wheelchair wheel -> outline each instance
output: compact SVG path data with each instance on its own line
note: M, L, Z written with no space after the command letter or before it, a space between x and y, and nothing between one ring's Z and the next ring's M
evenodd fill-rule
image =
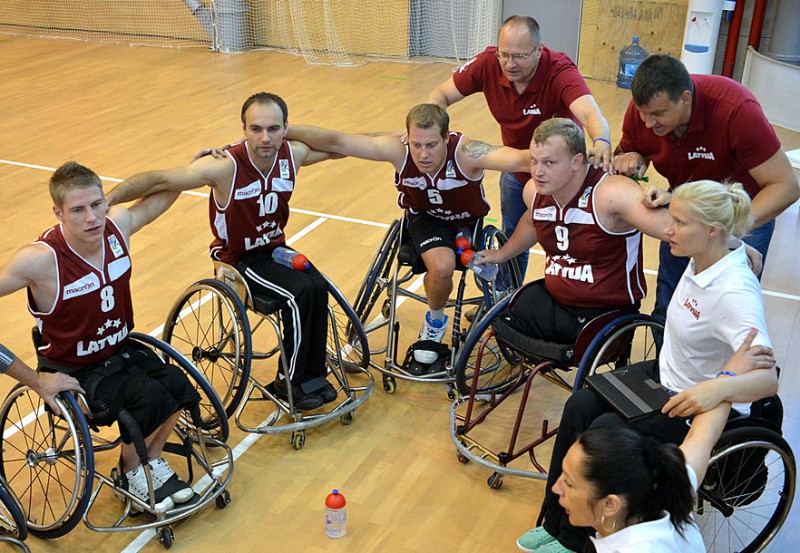
M707 551L711 553L731 552L750 553L760 551L773 539L785 521L794 497L796 477L796 468L794 456L786 441L776 432L760 427L751 426L724 431L713 452L706 475L698 491L698 502L695 519L703 535Z
M56 417L36 393L24 386L17 386L11 391L0 409L0 428L3 438L3 446L0 452L0 472L10 488L17 494L29 531L40 538L57 538L69 532L80 522L88 504L94 476L94 459L91 438L86 421L74 397L68 393L62 394L56 400L62 415Z
M179 366L194 384L201 398L199 406L199 421L194 421L191 417L180 417L178 424L178 430L182 438L198 434L200 430L213 435L213 437L222 442L226 442L229 432L228 417L220 399L211 385L196 367L195 367L173 347L158 339L145 334L131 332L130 338L149 346L162 355L166 362ZM198 423L202 428L197 428Z
M6 536L20 540L25 540L28 534L28 530L23 512L21 510L17 500L4 480L0 477L0 537Z
M246 309L237 295L229 286L215 279L204 279L190 286L176 302L169 313L163 332L163 340L189 359L203 374L221 400L228 418L232 416L242 399L249 378L252 354L251 335ZM206 405L206 410L211 411L210 406Z
M508 261L499 265L498 274L494 281L486 281L476 276L476 283L484 292L485 301L486 305L485 310L487 310L497 303L508 290L512 291L518 289L522 284L522 279L516 258L514 257ZM494 250L499 249L507 242L507 238L501 230L491 225L484 228L482 236L482 249L490 249Z
M354 310L362 324L366 324L369 316L384 288L379 281L387 282L390 277L399 246L400 234L402 220L397 219L392 223L383 238L379 248L371 263L353 306Z
M359 369L367 370L369 366L369 348L366 335L356 313L343 295L329 279L325 277L328 283L329 293L329 307L335 321L335 329L329 326L327 346L328 354L328 362L336 365L340 357L344 369L354 373Z
M492 328L492 321L504 311L511 299L509 295L502 299L482 318L473 324L462 346L459 350L454 367L455 384L459 393L463 395L469 394L472 387L475 373L479 373L476 393L503 392L518 379L521 368L520 359L513 350L497 339Z
M659 334L663 334L663 324L647 315L637 314L623 315L609 324L596 335L587 348L581 360L575 384L575 389L582 387L585 378L599 372L607 371L644 361L656 359L657 351L655 337Z

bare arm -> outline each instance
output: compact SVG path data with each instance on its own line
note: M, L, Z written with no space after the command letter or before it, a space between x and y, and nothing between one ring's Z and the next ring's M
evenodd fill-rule
M569 106L571 111L583 126L593 143L588 152L588 161L596 167L601 167L608 172L612 170L612 156L609 125L592 95L584 95L573 101Z
M493 145L481 141L468 139L465 136L457 153L459 164L469 173L476 175L483 170L492 170L510 172L528 172L530 168L530 153L526 150L520 150L508 147Z
M635 175L638 177L642 177L648 169L650 163L648 158L637 152L625 152L618 146L614 153L612 164L612 172L625 175Z
M76 379L63 373L40 373L30 368L18 358L15 358L10 367L7 369L6 374L35 391L53 410L55 414L60 414L60 411L54 400L55 396L60 392L70 390L84 392Z
M627 177L616 175L608 175L597 188L595 199L597 212L604 226L615 232L623 232L632 228L638 229L644 233L659 240L667 241L666 230L670 220L668 210L664 208L647 208L642 201L646 192L634 181Z
M432 91L426 101L426 103L436 104L446 109L450 105L454 104L464 98L465 96L460 93L457 88L452 77L443 82Z
M307 125L290 125L287 134L287 138L302 142L312 149L321 152L327 152L370 160L391 162L397 169L404 162L406 147L393 135L371 136L345 133L338 131Z
M106 198L109 206L130 201L159 192L168 191L178 192L206 186L214 187L217 183L228 182L232 179L234 166L231 158L217 159L207 156L195 161L186 166L169 170L141 173L127 179L118 185L107 194Z
M501 263L506 261L511 258L516 256L532 247L539 241L530 214L530 206L533 200L535 189L532 180L528 182L523 191L523 198L528 209L521 217L512 235L503 247L498 250L484 250L480 252L481 258L481 262L488 263Z
M718 440L726 424L731 407L731 403L723 402L710 411L696 415L693 420L689 431L680 446L688 465L692 467L697 476L698 484L703 481L707 468L712 449Z
M118 226L126 239L157 218L167 210L175 201L179 196L181 192L173 191L164 191L151 194L141 199L128 209L120 206L114 206L109 209L108 215Z
M749 171L750 174L763 189L753 198L752 211L755 220L754 226L757 227L775 218L800 197L800 188L797 177L782 147L768 160Z
M290 141L295 161L299 163L300 166L307 166L330 159L342 157L341 155L323 151L319 151L311 148L305 143L296 141Z

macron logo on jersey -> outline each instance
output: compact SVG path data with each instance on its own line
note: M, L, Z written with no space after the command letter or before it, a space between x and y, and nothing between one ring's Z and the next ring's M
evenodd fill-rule
M424 177L416 177L414 178L406 178L402 180L402 185L406 186L410 188L417 188L423 191L426 187L426 181Z
M533 214L533 219L541 221L556 221L556 206L550 206L543 208L538 208L534 209Z
M74 282L64 286L62 299L65 300L76 297L82 296L100 288L100 284L98 276L96 274L90 273Z
M714 161L715 159L713 152L709 152L706 148L702 146L698 146L694 152L688 152L688 160L700 159L704 159Z
M254 197L260 195L262 187L261 182L257 180L246 186L235 191L234 198L236 200L242 200Z

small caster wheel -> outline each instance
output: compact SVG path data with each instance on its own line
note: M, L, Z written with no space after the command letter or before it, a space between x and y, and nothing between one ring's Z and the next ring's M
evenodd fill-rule
M381 314L385 319L389 319L391 310L391 303L389 299L387 298L384 302L381 308Z
M291 438L291 445L295 450L299 450L303 448L305 443L305 434L304 430L299 432L293 432Z
M499 473L495 472L488 478L487 483L491 489L497 490L501 488L503 483L503 475Z
M348 425L352 424L354 417L354 416L353 412L349 412L342 415L341 415L340 419L343 425Z
M457 395L455 390L452 385L448 385L447 392L447 397L450 401L454 401L456 399Z
M166 526L158 529L158 541L164 548L169 549L172 545L174 541L174 534L171 526Z
M215 498L215 503L218 508L223 509L231 502L230 493L226 490L219 495Z
M384 376L383 381L383 387L387 394L394 394L396 391L396 381L394 377Z
M469 463L470 459L461 453L457 451L457 458L460 463L465 464Z

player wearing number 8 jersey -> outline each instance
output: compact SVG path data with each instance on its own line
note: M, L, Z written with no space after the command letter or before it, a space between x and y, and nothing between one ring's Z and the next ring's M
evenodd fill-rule
M107 209L99 177L89 169L74 162L68 162L55 171L50 180L50 191L59 224L45 232L39 240L20 249L0 271L0 296L27 287L29 309L36 319L42 341L38 351L40 370L65 372L74 377L85 391L89 406L95 414L104 413L102 424L115 421L121 410L126 410L137 424L144 440L152 475L156 502L166 509L191 499L195 494L171 469L161 456L165 441L174 428L182 409L194 406L200 398L183 373L173 366L164 364L152 351L141 348L126 339L133 326L130 285L131 265L128 247L129 237L161 214L173 203L178 194L167 192L153 195L128 209L117 207ZM121 467L128 490L142 501L148 501L149 490L141 459L132 442L132 428L126 424L119 424L122 440Z

